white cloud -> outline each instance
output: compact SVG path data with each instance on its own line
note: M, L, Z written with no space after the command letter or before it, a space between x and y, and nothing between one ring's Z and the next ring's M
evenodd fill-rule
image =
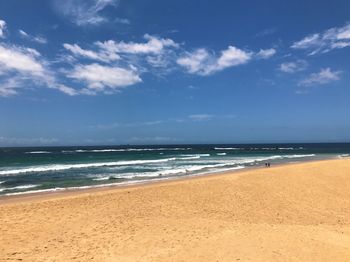
M74 79L83 82L87 84L87 88L80 89L79 94L87 94L92 95L98 92L111 93L119 88L129 86L141 82L140 72L149 72L157 67L157 76L161 74L160 70L170 70L171 65L170 58L175 55L174 49L179 48L179 44L170 39L162 38L146 34L143 38L148 41L143 43L131 42L117 42L113 40L109 40L104 42L95 42L92 50L84 49L76 44L63 44L64 48L74 55L74 57L86 58L106 63L106 65L94 63L86 65L76 62L79 61L66 54L63 56L71 59L59 60L62 62L67 62L74 65L72 72L68 72L67 70L63 70L68 78ZM73 89L73 93L77 91Z
M145 34L144 38L148 41L143 43L127 42L117 42L113 40L109 40L104 42L95 42L92 49L84 49L76 44L69 44L67 43L63 44L64 48L70 52L74 57L65 53L60 61L67 62L73 64L78 61L73 57L80 58L85 58L113 65L118 61L118 65L127 65L131 64L137 67L142 72L148 72L157 69L157 76L161 75L165 72L168 72L172 70L172 66L176 52L173 50L179 48L179 44L175 43L172 39L162 38Z
M21 84L17 78L13 77L9 78L8 78L4 81L0 82L0 97L7 97L15 95L19 94L18 93L16 89L18 88L19 84Z
M40 56L39 52L33 49L25 48L13 47L2 45L0 45L0 71L17 71L23 73L30 74L36 76L43 76L45 70L42 64L38 58Z
M79 94L80 93L76 90L72 88L62 84L57 84L56 86L56 90L57 89L62 92L70 96L74 96Z
M251 58L251 53L246 52L233 46L229 46L228 49L221 51L221 55L217 61L217 66L214 66L214 71L216 71L224 69L228 67L235 66L242 64L244 64L250 60Z
M57 82L54 74L48 68L48 63L42 58L40 53L36 49L22 47L12 46L0 44L0 73L1 77L0 88L0 96L10 96L18 94L18 89L28 88L31 86L41 86L56 89L69 95L76 95L77 93L74 89L63 85Z
M270 27L272 28L267 28L259 32L254 36L256 37L265 37L273 34L277 32L277 28L275 27Z
M55 8L58 12L62 14L68 18L74 23L79 26L90 25L98 25L109 21L109 19L101 14L104 9L109 6L117 6L119 0L67 0L63 1L61 0L57 0L53 3L55 4Z
M26 146L42 144L43 145L51 145L56 143L60 141L59 140L55 138L46 138L42 137L36 138L24 138L12 137L8 137L0 136L0 144L3 146Z
M128 128L132 127L134 128L145 127L149 127L156 126L164 124L179 124L195 122L199 122L212 120L217 119L231 119L236 118L236 115L230 114L223 115L201 114L193 114L185 117L173 118L164 119L160 120L147 121L143 122L117 122L106 124L104 124L90 125L89 128L105 129L124 128Z
M189 73L196 74L207 74L206 66L207 66L208 61L211 56L206 49L200 48L202 49L198 49L191 53L187 53L183 56L178 59L177 60L177 64L186 68Z
M262 49L256 54L257 58L263 59L267 59L275 55L276 54L276 50L273 48L269 48L271 49Z
M162 52L166 47L178 48L179 44L176 43L171 39L160 38L158 37L145 34L144 37L147 41L146 43L122 42L116 42L112 40L107 41L103 42L95 42L99 47L104 50L111 53L117 53L140 54L158 54Z
M124 123L122 122L117 122L109 124L103 124L93 125L89 127L92 128L105 129L124 128L124 127L128 128L132 127L135 128L149 126L154 126L159 125L164 123L164 121L160 120L155 120L155 121L137 122Z
M212 119L215 116L208 114L195 114L188 116L188 118L194 121L204 121Z
M68 50L74 54L75 56L79 56L91 59L105 62L109 62L114 61L120 59L120 56L114 52L109 51L111 50L106 49L96 52L95 51L82 49L79 45L75 44L73 45L65 43L64 45L63 43L64 48Z
M229 46L228 48L222 51L220 56L216 57L215 55L211 54L204 48L198 49L191 53L187 52L186 54L181 57L177 59L177 64L185 68L188 72L192 74L205 75L209 75L218 71L220 71L226 68L236 66L247 63L252 57L252 53L244 51L233 46Z
M281 71L285 73L293 73L305 70L307 68L308 64L305 60L296 60L298 61L291 62L287 62L280 64L279 69Z
M344 26L332 28L327 30L322 33L317 33L309 35L305 37L301 40L293 43L291 48L296 49L302 49L311 51L310 55L314 55L320 53L325 53L330 51L334 49L338 49L343 48L350 46L350 22Z
M129 20L125 18L115 18L114 22L116 23L129 25L130 24L131 24L130 20Z
M161 144L177 143L181 140L176 139L178 138L168 137L157 136L155 137L133 137L127 140L128 143L137 144L156 144L154 143Z
M341 71L333 71L329 68L324 68L326 69L321 69L320 72L312 74L305 79L300 82L299 81L299 86L309 86L326 84L332 82L340 80L340 77Z
M4 32L6 28L6 22L5 21L0 19L0 38L4 38L5 36L4 37Z
M76 65L73 70L68 76L68 77L87 83L88 89L92 92L109 92L115 89L132 85L138 83L142 81L137 72L134 68L127 69L119 67L108 66L104 66L94 63L95 64L83 65Z
M297 42L293 43L293 44L291 47L295 49L305 49L313 47L317 47L321 45L322 45L321 37L320 34L313 34L308 36L307 36L301 40Z
M47 39L41 36L32 36L25 32L26 31L20 30L19 29L19 33L21 37L29 40L35 42L42 44L46 44L47 43Z
M350 46L350 41L348 42L343 42L339 41L341 42L332 43L331 48L334 49L339 49L344 48Z
M169 66L169 60L167 56L157 55L155 56L148 56L146 57L146 61L152 66L158 68L165 68Z

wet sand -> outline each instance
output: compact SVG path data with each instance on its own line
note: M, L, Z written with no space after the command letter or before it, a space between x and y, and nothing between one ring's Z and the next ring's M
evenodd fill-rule
M350 261L350 159L343 159L284 165L276 167L255 169L223 174L121 188L96 189L91 191L73 192L0 199L0 261L22 260L27 261Z

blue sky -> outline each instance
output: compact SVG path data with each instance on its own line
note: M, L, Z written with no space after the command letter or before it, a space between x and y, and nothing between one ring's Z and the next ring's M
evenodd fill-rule
M344 0L322 1L201 1L65 0L0 1L0 146L134 144L317 142L350 142L350 85L350 2Z

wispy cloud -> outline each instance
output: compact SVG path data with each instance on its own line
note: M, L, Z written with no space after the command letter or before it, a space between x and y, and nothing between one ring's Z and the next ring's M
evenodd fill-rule
M350 46L350 23L348 23L342 27L335 27L327 30L321 33L317 33L311 34L305 37L299 41L293 43L291 48L296 49L307 50L310 52L309 55L314 55L320 53L325 53L330 51L334 49L339 49L344 48Z
M34 138L30 138L8 137L0 136L0 141L1 145L6 146L24 146L39 145L37 144L44 145L51 145L56 143L60 141L59 140L55 138L48 138L42 137Z
M0 44L0 73L1 77L0 92L0 96L9 96L17 94L19 89L27 87L29 82L34 86L44 86L50 88L57 89L69 95L73 95L77 93L71 88L58 83L57 82L54 73L49 70L48 65L49 64L41 55L37 50L30 48L22 47L11 45Z
M119 1L117 0L67 0L63 1L59 0L55 0L55 9L60 13L69 19L74 23L79 26L90 25L98 25L109 21L109 18L100 13L107 7L110 6L117 6Z
M105 62L109 62L114 61L120 59L120 57L117 53L112 51L108 49L104 49L96 52L97 51L88 50L81 48L79 45L75 44L69 44L65 43L64 45L63 43L64 48L68 50L74 55L78 57L88 58L94 60L102 61Z
M218 115L202 113L203 114L191 114L187 116L181 117L164 119L160 120L155 120L136 122L117 122L104 124L90 125L89 128L106 129L122 128L139 127L147 127L158 126L158 125L175 123L179 124L206 121L218 119L231 119L236 118L236 115L230 114Z
M275 55L276 53L276 49L272 48L268 49L261 49L256 55L257 58L262 59L268 59Z
M0 20L0 38L4 38L5 36L5 32L4 34L6 27L6 22L4 20Z
M9 78L8 78L0 82L0 97L7 97L16 95L18 93L16 89L20 86L22 85L22 81L20 81L20 79L13 77Z
M145 33L144 38L148 41L144 42L129 42L109 40L102 42L98 41L90 45L90 49L85 49L76 44L70 44L66 43L62 46L67 50L76 58L84 58L101 62L110 63L119 60L119 64L125 64L132 63L136 66L138 66L142 63L147 63L149 66L157 68L163 68L168 67L167 70L168 70L175 53L172 51L178 49L180 45L171 39L154 36ZM64 54L63 57L65 61L72 63L76 62L72 56Z
M45 44L47 43L47 39L41 36L34 36L30 35L24 31L23 30L19 30L19 33L21 37L29 40L33 42L39 43L41 44Z
M81 65L82 63L81 58L89 59L98 62L103 62L107 64L109 68L119 68L129 72L131 68L138 69L138 73L151 72L158 76L169 72L173 69L171 65L175 55L175 51L181 46L171 39L145 34L143 38L147 41L145 42L129 42L109 40L104 42L98 41L92 44L89 49L84 49L76 44L63 44L64 48L70 52L74 57L69 54L63 54L64 61L76 66L74 72L79 71L79 76L82 69Z
M140 54L159 54L164 51L165 48L169 47L178 48L179 44L174 42L172 39L165 38L161 38L147 34L145 34L144 37L147 41L146 43L125 42L121 41L122 42L116 42L112 40L107 41L103 42L96 42L96 45L102 49L112 53L112 52L117 53Z
M130 123L117 122L109 124L104 124L94 125L90 126L90 128L107 129L122 128L127 127L125 128L136 127L141 127L154 126L162 124L166 122L167 121L159 120L152 120L154 121L136 122L128 122Z
M277 28L275 27L270 27L272 28L267 28L259 32L254 36L256 37L263 37L271 35L277 32Z
M43 63L40 59L40 54L35 49L25 48L0 44L0 75L2 75L2 82L0 86L0 94L3 96L8 96L12 95L17 94L16 89L23 84L24 80L32 79L37 82L39 81L41 82L47 80L47 76L45 73L45 67Z
M194 115L190 115L187 117L191 120L196 121L206 121L212 119L214 116L210 114L192 114Z
M115 18L114 21L116 23L122 24L129 25L131 24L130 20L125 18Z
M153 137L133 137L127 140L128 143L137 144L165 144L179 143L180 141L179 139L172 137L155 136Z
M187 52L177 59L177 64L185 68L188 73L202 75L209 75L227 68L247 63L252 57L252 53L240 49L230 45L227 49L221 51L220 56L215 56L214 54L203 48L197 49L192 52Z
M328 83L340 80L340 77L341 71L333 71L329 68L323 68L325 69L321 69L320 72L316 73L313 73L303 80L299 82L299 86L308 86L321 85L328 84Z
M297 61L281 63L279 66L279 70L282 72L287 73L292 73L299 72L304 70L308 67L308 63L304 60L297 60Z

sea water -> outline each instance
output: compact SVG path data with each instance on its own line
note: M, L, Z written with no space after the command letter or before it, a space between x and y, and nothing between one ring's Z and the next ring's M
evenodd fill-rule
M274 164L346 157L350 155L350 144L268 144L234 145L182 145L160 146L119 146L67 147L7 148L0 148L0 195L10 195L84 188L132 184L190 176L262 166L267 162Z

